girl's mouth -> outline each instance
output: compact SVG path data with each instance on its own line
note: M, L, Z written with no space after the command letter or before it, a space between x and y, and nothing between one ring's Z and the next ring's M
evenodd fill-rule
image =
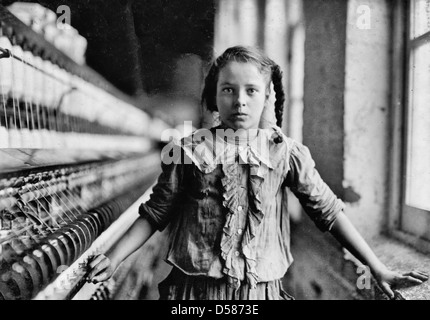
M243 118L249 116L245 113L234 113L232 116L232 117L237 118Z

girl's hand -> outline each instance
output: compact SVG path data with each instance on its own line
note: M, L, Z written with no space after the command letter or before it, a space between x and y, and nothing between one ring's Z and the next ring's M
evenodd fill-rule
M105 254L100 254L95 256L89 261L88 266L89 272L87 277L87 281L95 283L105 281L109 279L113 274L116 268L111 261Z
M395 297L393 290L399 289L421 284L429 279L429 275L427 273L419 271L414 271L402 274L388 269L384 269L384 270L380 272L375 274L375 278L383 292L388 295L391 300Z

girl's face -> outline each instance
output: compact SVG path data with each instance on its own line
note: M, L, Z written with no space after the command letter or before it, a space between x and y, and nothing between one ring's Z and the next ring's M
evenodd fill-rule
M256 129L259 125L261 115L268 97L267 83L267 79L254 64L237 62L230 62L220 70L218 78L216 100L217 106L222 123L227 126L233 129Z

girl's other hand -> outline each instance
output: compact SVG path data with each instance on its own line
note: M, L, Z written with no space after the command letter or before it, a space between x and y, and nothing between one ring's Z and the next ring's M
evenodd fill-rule
M393 290L409 287L421 284L429 279L429 275L427 273L419 271L412 271L407 273L401 274L387 269L375 275L375 277L380 287L385 294L387 294L390 299L394 299L395 297Z
M115 270L115 268L111 262L111 261L105 254L100 254L93 257L88 263L88 268L89 272L87 276L87 281L94 283L105 281L111 277Z

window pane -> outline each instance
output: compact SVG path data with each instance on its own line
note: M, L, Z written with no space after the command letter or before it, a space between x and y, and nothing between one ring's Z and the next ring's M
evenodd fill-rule
M419 36L425 33L430 31L430 0L413 0L412 3L412 8L411 13L413 14L412 19L413 23L412 27L412 37L414 38Z
M411 70L411 82L409 114L409 126L407 158L406 204L415 207L425 210L430 210L430 58L430 43L427 43L412 51Z

